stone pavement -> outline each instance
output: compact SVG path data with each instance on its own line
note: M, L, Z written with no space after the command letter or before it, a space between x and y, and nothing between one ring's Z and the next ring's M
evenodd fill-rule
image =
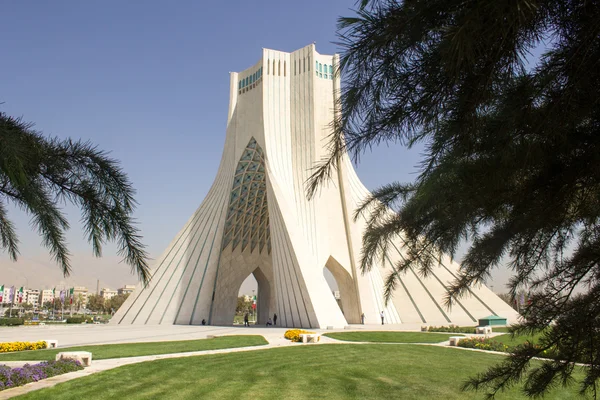
M60 347L84 345L165 341L202 339L210 335L220 336L229 335L261 335L267 337L281 337L288 328L257 326L246 328L242 326L201 326L179 325L103 325L84 324L80 325L64 325L24 326L12 328L0 328L0 341L4 342L19 341L34 341L48 339L57 339ZM310 329L321 333L328 332L360 330L380 331L420 331L421 324L376 325L351 325L345 329L326 330L322 329Z

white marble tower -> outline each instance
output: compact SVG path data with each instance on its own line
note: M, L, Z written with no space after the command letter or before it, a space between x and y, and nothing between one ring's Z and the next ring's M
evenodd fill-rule
M363 276L357 269L365 219L353 220L353 211L369 193L360 181L348 159L344 159L332 181L310 200L306 197L305 184L313 166L328 154L324 147L334 113L334 95L341 84L333 72L339 57L317 53L313 44L291 53L263 49L260 61L243 72L231 73L229 113L223 155L215 181L203 202L157 261L150 286L139 287L112 318L111 323L126 324L201 324L202 319L212 325L232 325L239 287L249 274L254 274L258 284L258 322L263 323L276 312L279 326L316 328L337 327L359 323L363 312L367 323L379 323L379 313L384 312L386 323L475 324L478 319L494 313L515 322L517 313L486 287L473 288L471 296L461 299L450 311L443 306L444 287L453 277L459 266L447 258L426 278L412 271L402 276L392 302L385 306L383 299L383 280L402 257L400 244L392 250L384 265L379 265ZM325 267L335 278L342 298L338 304L324 276Z

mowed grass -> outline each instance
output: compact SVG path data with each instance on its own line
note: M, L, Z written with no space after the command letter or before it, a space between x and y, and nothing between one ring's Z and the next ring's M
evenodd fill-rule
M54 360L56 355L60 352L67 351L88 351L92 353L92 358L97 360L103 359L129 357L198 351L265 345L269 343L262 336L256 335L240 335L238 336L225 336L208 339L162 342L135 343L96 345L69 347L54 349L27 351L16 352L0 354L0 362L5 361L37 361Z
M502 356L435 346L366 344L362 345L342 344L286 347L245 352L162 360L130 365L76 379L50 388L32 392L18 399L51 399L55 400L80 399L237 399L444 399L482 399L484 393L462 392L460 388L465 379L504 359ZM554 389L546 399L580 399L576 387ZM526 399L516 387L497 396L497 400Z
M366 332L346 332L328 333L323 335L338 340L356 342L393 343L438 343L446 341L452 336L456 336L456 334L437 333L417 332L393 332L370 331Z
M492 340L502 343L510 347L513 347L524 343L527 341L534 343L536 343L543 333L537 333L533 335L517 335L513 337L511 334L506 334L492 337Z

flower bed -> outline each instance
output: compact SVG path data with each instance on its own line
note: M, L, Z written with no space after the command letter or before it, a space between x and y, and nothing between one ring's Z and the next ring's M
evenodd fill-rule
M284 335L285 338L294 342L301 342L302 340L300 336L302 334L314 334L315 332L308 331L299 329L293 329L291 330L287 330Z
M440 327L432 326L428 327L427 330L429 332L437 332L458 333L464 333L475 334L476 332L476 328L474 327L462 327L455 325L452 325L448 326L438 326Z
M458 343L459 347L493 351L506 352L509 350L509 346L499 342L493 340L489 338L477 337L470 337L472 338L461 339Z
M38 350L47 348L47 343L44 341L40 341L36 342L10 342L0 343L0 353L21 351L30 350Z
M0 364L0 391L38 381L50 377L83 369L83 367L78 361L70 360L61 360L59 361L50 361L32 365L26 364L20 368L11 368Z

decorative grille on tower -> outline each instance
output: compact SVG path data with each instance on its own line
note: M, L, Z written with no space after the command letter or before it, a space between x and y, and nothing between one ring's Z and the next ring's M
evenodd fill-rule
M266 190L264 155L263 151L254 138L251 138L243 153L237 166L230 196L229 205L225 225L222 249L225 249L231 242L233 251L240 244L243 252L249 244L252 253L257 247L260 254L266 246L269 255L271 251L271 245Z

